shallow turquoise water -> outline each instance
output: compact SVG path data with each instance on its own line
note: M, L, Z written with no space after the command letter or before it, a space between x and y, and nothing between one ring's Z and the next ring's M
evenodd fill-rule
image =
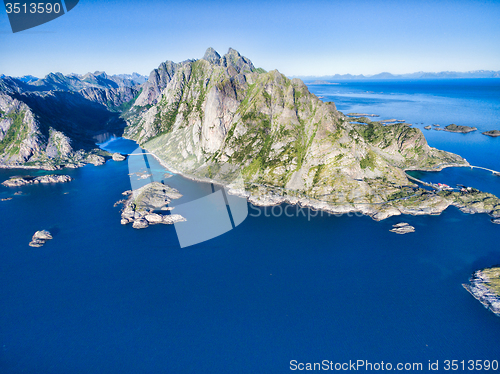
M367 217L329 216L306 210L288 210L294 217L274 216L287 206L270 209L250 207L246 221L226 234L197 245L180 249L174 226L156 226L140 231L119 224L119 208L112 206L130 186L128 163L108 161L105 165L60 171L75 178L71 183L48 186L35 185L12 190L0 185L0 197L14 197L11 201L0 202L0 226L3 239L0 254L0 373L257 373L290 372L290 359L302 362L365 360L373 362L441 362L441 372L444 360L499 359L500 319L485 309L461 287L475 269L500 264L500 226L491 224L487 215L465 215L452 207L439 216L403 216L376 223ZM428 142L467 151L467 159L476 158L476 164L498 168L498 158L492 160L487 154L498 154L500 139L433 132ZM478 170L449 169L435 177L447 183L459 183L462 179L497 194L499 179ZM174 176L164 181L181 190L186 201L212 192L209 186ZM36 250L27 245L36 230L48 228L55 238ZM338 103L339 110L372 112L384 115L380 106ZM402 236L388 232L393 223L406 221L416 227L416 233ZM440 105L441 115L455 116L452 104L462 96L444 91L440 97L451 105ZM17 174L34 174L30 171L0 169L0 181ZM129 152L135 145L119 140L112 149ZM386 94L388 103L396 94L413 95L414 88L399 87L395 95ZM159 175L165 171L149 156L151 169ZM409 120L399 112L391 117ZM405 103L393 104L403 112ZM24 195L12 195L19 189ZM389 92L385 86L377 91Z

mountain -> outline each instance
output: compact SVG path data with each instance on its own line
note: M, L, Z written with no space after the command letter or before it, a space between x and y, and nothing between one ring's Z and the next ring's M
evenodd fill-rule
M115 75L115 76L120 78L129 80L136 83L137 84L142 84L146 82L148 77L146 76L141 75L135 72L131 74L121 74Z
M39 79L39 78L36 77L31 75L23 75L25 76L15 78L25 83L30 83L35 81ZM2 78L4 77L3 75Z
M445 191L434 193L418 187L409 180L405 169L438 170L448 166L469 165L460 156L429 147L421 131L403 123L385 124L361 117L354 124L330 102L321 102L300 79L290 79L275 70L267 72L254 66L250 60L232 48L223 57L210 47L201 59L179 62L166 61L151 72L147 80L140 86L126 76L110 76L103 72L89 73L83 76L55 73L36 81L26 83L11 77L0 78L0 166L48 168L77 167L89 163L99 164L105 161L94 143L110 134L122 135L135 140L143 147L152 152L171 169L194 179L209 181L229 186L232 192L245 196L255 205L273 205L286 202L328 211L332 213L361 212L378 220L400 214L437 214L452 204L466 212L484 212L500 218L500 200L492 195L476 192L470 195Z
M386 72L373 75L354 75L348 74L340 75L338 74L326 76L298 76L296 77L308 82L315 80L337 81L338 80L363 80L367 79L374 80L407 79L445 79L468 78L500 78L500 71L478 70L479 71L459 72L448 71L444 72L418 72L406 74L393 74Z
M177 63L166 61L152 71L135 103L125 115L127 121L126 136L138 141L141 146L154 153L171 168L193 178L210 180L229 185L240 173L244 180L245 189L254 195L254 202L272 193L282 196L302 196L331 204L348 201L364 204L387 201L404 187L413 184L406 178L405 169L438 169L451 164L468 164L461 157L429 147L421 131L404 124L387 125L362 119L367 124L351 124L332 102L324 103L308 90L307 86L299 79L289 79L276 70L268 72L255 68L250 60L231 48L223 57L210 47L202 59Z
M102 138L102 133L121 134L126 124L120 117L120 113L130 106L140 92L141 87L129 79L108 75L102 71L79 76L74 74L64 76L60 73L50 74L42 79L25 81L7 76L0 77L0 166L6 167L21 166L28 166L51 169L67 166L81 166L87 163L101 163L105 160L100 156L101 152L96 146L96 137Z
M139 84L131 79L122 77L117 75L111 76L107 75L105 72L97 71L96 72L83 75L72 74L68 75L64 75L61 73L50 73L45 77L29 83L33 88L34 90L45 91L51 90L76 91L86 88L107 88L132 87Z

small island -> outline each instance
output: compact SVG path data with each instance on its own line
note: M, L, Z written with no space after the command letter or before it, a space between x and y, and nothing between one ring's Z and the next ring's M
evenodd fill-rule
M397 234L404 234L411 233L415 232L415 227L412 226L405 222L400 222L402 223L395 224L391 230L388 231L393 232Z
M463 126L461 125L451 124L447 126L446 126L444 130L449 132L460 133L467 133L472 132L477 130L477 128L475 127Z
M306 83L309 85L339 85L339 83L327 82L329 81L321 80L317 80L310 83Z
M36 231L32 238L32 240L29 244L29 246L34 247L42 247L46 242L47 241L52 239L52 236L50 232L46 230Z
M64 183L72 181L72 178L68 175L59 175L51 174L53 175L48 175L37 177L28 176L22 177L12 177L1 184L8 187L18 187L26 185L35 184Z
M352 117L379 117L379 115L374 114L358 113L348 113L347 116Z
M476 271L469 280L469 284L463 284L463 287L475 298L483 304L485 308L487 308L498 316L500 316L500 267L497 266Z
M131 222L134 229L140 229L145 228L150 225L159 224L172 224L187 220L179 214L161 214L161 212L174 209L167 206L172 199L177 199L183 196L177 190L169 186L159 182L152 182L132 192L126 191L129 197L124 203L124 207L121 214L121 224L126 225Z
M119 161L117 162L124 161L126 158L127 157L119 153L113 153L112 157L113 161Z
M481 134L486 135L492 137L499 137L500 135L500 131L498 130L491 130L489 131L484 132Z

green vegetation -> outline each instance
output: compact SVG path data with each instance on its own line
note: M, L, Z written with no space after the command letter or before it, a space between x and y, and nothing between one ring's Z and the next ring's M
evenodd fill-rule
M362 169L371 168L369 169L374 170L376 166L375 164L376 160L376 156L373 151L368 151L367 156L360 160L360 165Z
M8 113L6 117L12 119L12 124L8 129L4 137L0 143L0 153L3 153L8 150L10 155L13 156L19 152L21 143L23 139L27 136L28 132L27 126L23 124L23 120L25 115L25 111L19 113L13 112Z
M407 198L415 194L415 192L412 188L404 187L399 190L393 193L387 197L387 200L390 201L406 198ZM423 191L418 191L421 192Z
M482 272L485 275L489 278L489 282L486 282L485 285L486 286L494 293L499 296L500 296L500 267L493 267L491 268L483 269Z
M315 174L313 178L313 184L316 185L318 184L321 178L321 174L324 168L324 165L322 164L319 165L314 168L316 169Z
M123 113L129 110L133 105L139 96L142 92L143 89L141 88L138 92L134 97L134 98L128 101L123 103L117 107L115 107L116 110L122 113Z

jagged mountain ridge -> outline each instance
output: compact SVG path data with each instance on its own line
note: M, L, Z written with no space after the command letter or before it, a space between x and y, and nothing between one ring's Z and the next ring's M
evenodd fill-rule
M11 166L37 166L43 168L51 168L71 165L82 166L86 161L95 162L97 153L95 137L106 132L121 135L126 124L120 117L120 113L131 105L141 90L141 86L131 80L108 75L102 71L81 76L73 75L65 76L59 73L49 75L43 79L27 83L11 77L0 78L0 165Z
M449 164L467 164L458 156L429 147L421 131L404 124L384 125L366 120L367 125L353 125L337 110L334 103L324 103L308 91L306 85L298 79L289 79L277 71L265 72L254 67L251 61L232 49L222 57L210 47L202 59L176 63L168 61L153 70L141 93L128 113L126 136L136 140L145 148L153 152L171 167L192 177L207 178L226 184L241 172L248 186L265 185L303 193L313 197L336 201L339 192L347 193L361 201L371 202L375 195L383 200L403 185L411 185L402 169L436 169Z
M460 196L436 194L415 187L408 179L404 169L438 170L446 166L469 165L459 156L429 147L421 131L401 123L387 125L360 117L354 124L335 108L335 104L321 102L300 79L289 79L276 70L268 72L254 66L250 60L231 48L223 57L210 47L202 59L177 63L166 61L152 71L147 82L134 86L105 87L94 82L81 89L73 84L61 89L45 91L10 77L0 78L0 167L16 166L44 168L81 166L90 162L97 164L105 161L92 146L105 132L116 131L119 136L126 123L124 136L137 140L142 146L156 154L167 166L188 176L232 186L234 191L248 197L254 205L267 205L288 202L336 213L361 212L378 220L399 214L437 214L452 204L462 209L488 213L494 217L500 215L500 202L492 194L473 195L471 201L464 203ZM244 184L234 183L241 176ZM468 207L473 203L481 207Z

